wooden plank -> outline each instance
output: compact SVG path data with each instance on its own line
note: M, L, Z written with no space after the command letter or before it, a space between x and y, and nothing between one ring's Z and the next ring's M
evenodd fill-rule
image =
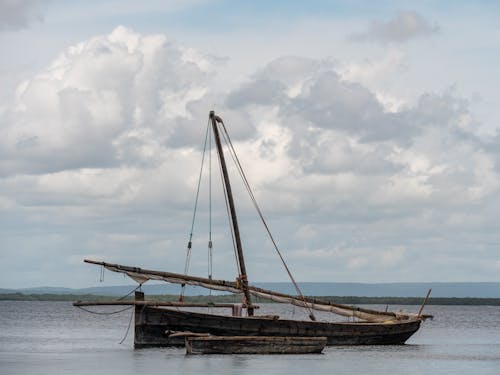
M113 306L118 305L129 306L133 305L138 306L148 306L159 307L163 306L178 307L202 307L225 308L233 308L234 304L226 303L198 303L194 302L160 301L77 301L73 303L73 306ZM259 307L254 305L255 309Z
M422 312L424 308L424 307L428 300L431 293L432 289L430 288L427 293L426 297L425 297L421 306L419 310L418 315L420 317L422 317Z

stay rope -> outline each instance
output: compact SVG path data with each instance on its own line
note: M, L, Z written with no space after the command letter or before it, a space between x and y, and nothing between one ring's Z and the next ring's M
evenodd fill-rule
M194 229L195 222L200 190L202 174L204 165L206 151L210 125L210 121L207 121L203 151L201 164L199 173L194 206L190 233L186 251L186 258L184 270L184 274L187 275L190 261L192 245L192 240ZM183 302L185 290L185 284L181 284L181 291L179 296L179 300Z
M142 287L142 284L139 284L138 286L125 295L117 299L116 301L120 301L124 299Z
M307 304L303 295L290 270L281 252L278 247L276 242L271 232L260 208L254 195L250 185L241 165L224 123L222 120L220 122L223 130L222 134L230 152L229 152L235 164L246 189L257 212L276 251L279 256L284 267L298 295L303 301L309 313L310 319L314 321L316 320L315 316L312 310Z

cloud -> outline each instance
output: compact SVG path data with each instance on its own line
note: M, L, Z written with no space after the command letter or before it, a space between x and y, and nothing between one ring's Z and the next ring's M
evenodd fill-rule
M206 95L207 83L213 73L209 56L202 56L195 51L174 45L162 35L143 36L123 27L118 27L111 34L96 37L69 48L50 64L48 68L19 86L16 97L10 108L2 114L1 151L0 174L56 172L69 169L92 167L98 168L130 164L146 166L156 163L163 145L176 138L176 146L180 147L189 143L193 136L191 108Z
M491 202L499 202L500 178L496 153L491 150L491 140L484 142L475 133L479 126L470 111L469 101L456 95L452 89L439 93L424 93L414 102L388 112L376 95L361 84L341 77L332 65L326 66L314 61L280 58L259 71L247 82L228 96L227 105L236 110L259 114L256 118L258 132L271 126L276 130L264 139L271 149L281 147L278 155L288 161L266 182L260 180L264 205L277 215L300 215L300 220L289 224L288 230L298 234L290 248L309 253L312 259L319 258L313 249L342 248L350 255L343 263L366 271L396 264L410 268L408 254L434 248L446 258L464 257L473 245L454 244L438 250L440 239L453 235L458 227L471 238L481 225L498 220L489 209ZM290 74L271 74L285 71L282 67L301 65ZM365 248L365 254L358 256L351 251L356 248ZM255 92L266 93L266 101L256 97ZM248 155L248 161L258 162L258 157ZM339 259L333 256L330 261L338 263ZM310 231L313 222L316 230ZM425 246L420 241L430 241ZM299 223L306 225L306 232Z
M361 72L347 72L328 59L320 60L289 56L275 59L248 77L247 81L223 93L214 88L213 78L220 68L216 58L171 42L163 35L145 35L120 26L107 35L97 36L68 48L46 68L20 85L12 102L0 115L0 214L6 224L2 229L2 261L8 271L2 273L4 280L14 280L20 268L14 259L23 260L24 283L35 284L49 276L72 281L74 276L60 270L75 267L75 260L91 253L112 261L181 272L201 158L201 147L209 109L214 108L224 118L244 168L270 226L300 280L343 280L372 281L433 279L461 280L471 253L480 252L479 261L494 265L500 184L499 137L485 141L476 135L477 123L467 101L451 89L438 93L424 92L414 101L389 111L376 93L367 88L363 80L377 79ZM233 184L251 280L286 280L254 217L251 202L242 197L243 188L235 178ZM212 218L218 278L235 276L226 261L232 254L226 218L218 208ZM199 220L195 227L197 256L206 258L205 224ZM81 278L73 283L87 286L94 274L82 265ZM213 183L214 207L224 207L219 184ZM474 278L494 278L498 270L493 266ZM193 263L193 274L205 274L206 264ZM200 203L198 218L207 218L207 204ZM204 199L208 194L205 180L200 193ZM381 74L387 70L376 68L371 75ZM484 264L470 260L479 270Z
M2 0L0 3L0 31L5 30L20 30L28 27L35 22L43 22L43 16L42 11L48 0Z
M349 35L349 39L355 42L365 42L370 41L382 43L403 43L418 37L435 34L439 31L439 26L431 24L421 15L414 11L401 11L391 19L385 22L379 21L373 21L367 30Z

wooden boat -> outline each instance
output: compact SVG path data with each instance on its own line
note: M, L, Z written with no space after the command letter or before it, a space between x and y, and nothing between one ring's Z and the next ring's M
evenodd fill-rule
M85 259L85 262L98 265L114 272L124 273L141 284L151 280L158 280L177 284L198 286L214 290L241 294L247 316L230 316L180 310L181 305L160 305L146 302L142 293L136 292L135 311L135 337L134 344L136 348L182 345L183 341L176 337L170 337L164 332L183 331L220 336L310 337L326 337L327 345L367 345L402 344L417 331L425 317L421 314L429 293L417 314L375 310L344 305L303 296L271 234L242 169L222 119L212 111L209 117L220 162L224 190L238 264L238 276L236 281L230 281L188 275L186 266L184 274L145 269ZM290 295L251 286L248 281L235 206L219 132L220 128L233 159L268 234L298 294ZM308 310L311 321L274 318L254 316L255 307L252 302L252 297L264 298L275 302L292 304ZM345 322L317 322L313 310L329 312L350 318ZM191 237L188 244L188 259L191 246Z
M283 319L273 319L256 317L237 317L143 306L137 306L135 312L135 348L142 348L164 346L178 346L184 343L177 337L171 338L163 333L167 330L178 331L188 331L200 333L207 333L218 336L262 336L315 337L322 336L327 338L327 345L395 345L402 344L420 328L421 319L415 319L400 321L391 321L379 323L361 322L320 322Z
M208 336L202 337L190 336L186 336L185 340L186 354L313 354L322 352L327 342L327 337L321 337L260 336Z

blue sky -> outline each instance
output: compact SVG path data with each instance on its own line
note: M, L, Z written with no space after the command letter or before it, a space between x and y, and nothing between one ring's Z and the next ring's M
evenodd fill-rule
M375 1L182 1L85 1L78 2L33 0L0 2L0 287L61 286L85 287L96 284L98 271L80 261L87 256L119 263L182 272L206 115L213 108L226 120L261 205L297 280L366 282L437 281L500 281L499 234L500 172L499 131L500 101L499 88L500 44L499 3L494 1ZM238 202L251 281L283 281L287 278L244 197ZM234 279L235 268L223 211L215 214L215 277ZM206 204L202 203L191 273L206 275ZM110 276L106 282L122 284L123 278Z

